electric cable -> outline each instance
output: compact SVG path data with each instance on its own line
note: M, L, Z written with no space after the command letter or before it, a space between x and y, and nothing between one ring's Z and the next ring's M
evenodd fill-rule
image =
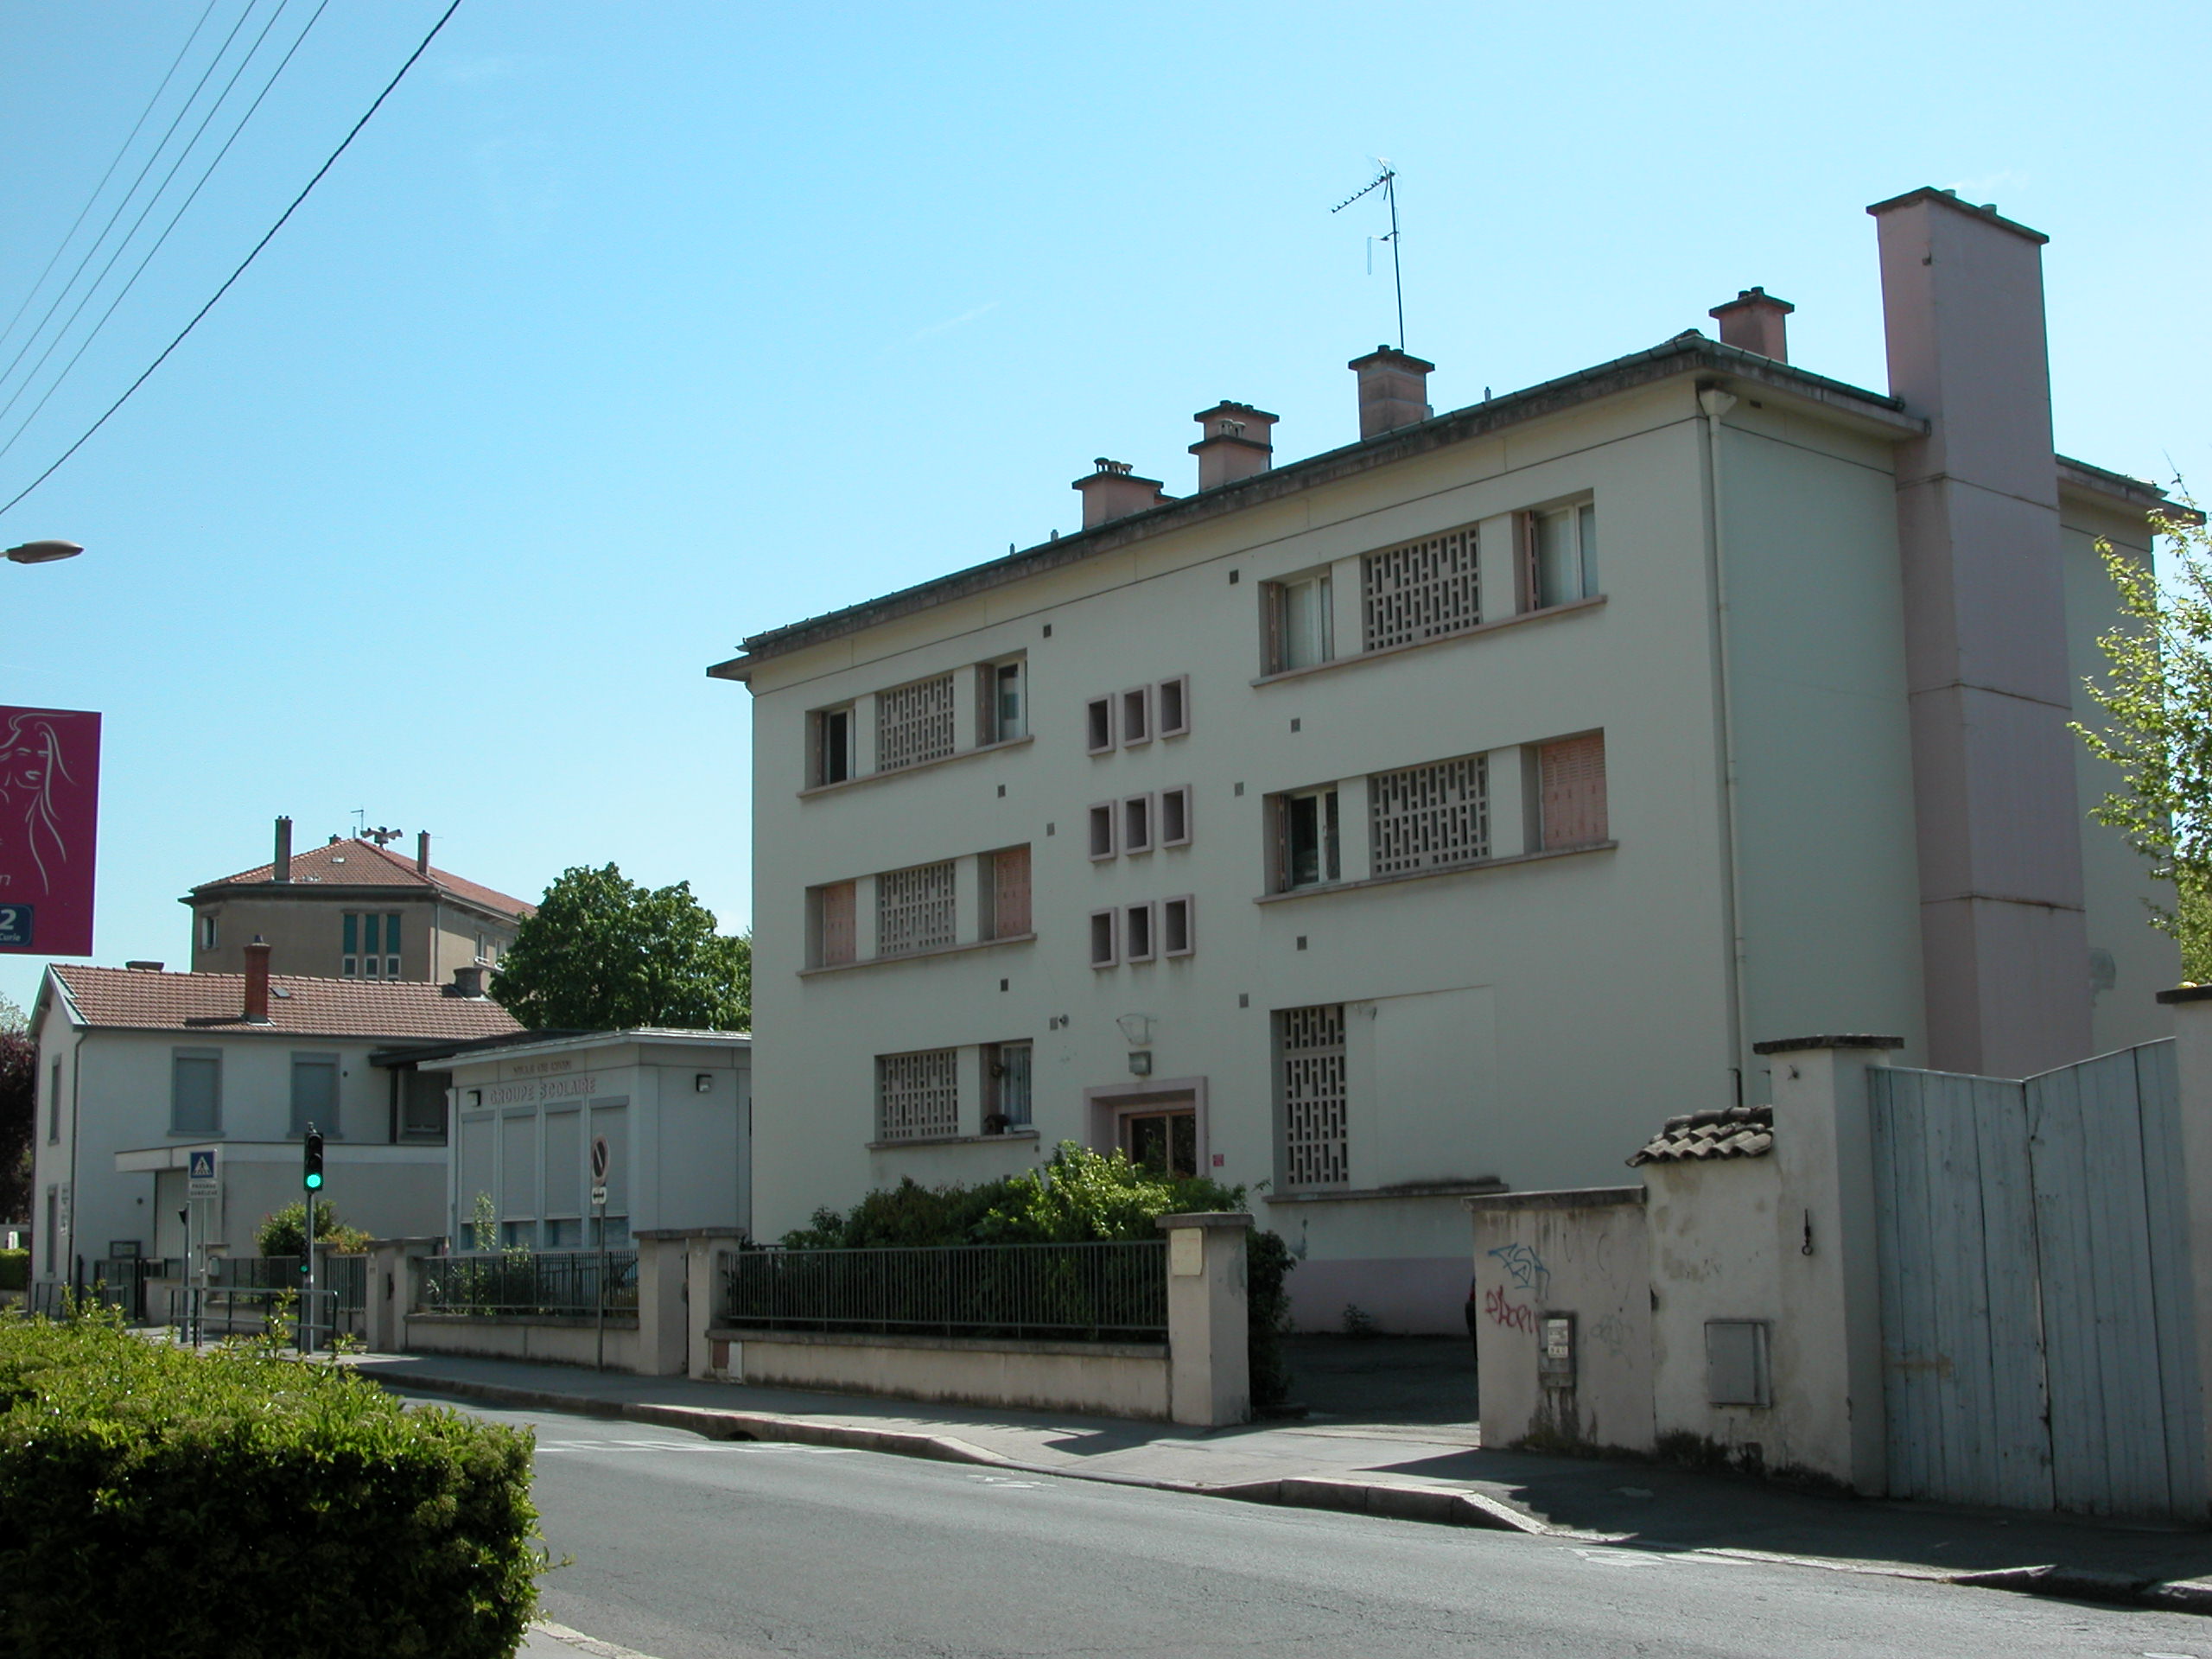
M105 425L168 359L244 274L329 171L398 86L459 9L461 0L453 0L368 108L267 232L213 295L153 360L89 427L53 463L0 507L0 514L13 509L56 472Z

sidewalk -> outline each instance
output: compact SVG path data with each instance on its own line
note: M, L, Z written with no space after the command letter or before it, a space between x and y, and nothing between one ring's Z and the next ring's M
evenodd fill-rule
M365 1355L356 1363L386 1387L506 1406L620 1417L726 1438L809 1441L1257 1502L1281 1503L1671 1550L1696 1550L2212 1612L2212 1532L1814 1495L1745 1478L1630 1462L1542 1457L1481 1449L1475 1424L1355 1422L1320 1417L1204 1432L1160 1424L626 1376L524 1363L458 1357Z

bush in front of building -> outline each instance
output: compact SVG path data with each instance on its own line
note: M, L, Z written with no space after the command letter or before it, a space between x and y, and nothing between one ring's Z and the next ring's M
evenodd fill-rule
M0 1653L95 1659L289 1659L299 1655L391 1659L510 1659L536 1605L537 1516L530 1498L531 1436L441 1408L414 1410L346 1370L226 1351L196 1356L88 1317L70 1324L10 1319L0 1323Z
M259 1224L256 1234L257 1251L264 1257L299 1257L304 1254L306 1230L305 1202L302 1199L267 1215ZM328 1205L317 1203L315 1236L326 1252L358 1255L367 1250L371 1235L340 1220Z
M29 1271L29 1250L18 1249L0 1249L0 1290L22 1291L28 1287Z

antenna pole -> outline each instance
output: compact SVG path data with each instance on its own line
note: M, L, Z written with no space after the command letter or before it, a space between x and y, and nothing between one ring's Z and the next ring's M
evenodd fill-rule
M1407 348L1403 305L1401 246L1395 198L1395 169L1386 169L1384 174L1386 192L1392 226L1391 236L1400 349L1402 353Z

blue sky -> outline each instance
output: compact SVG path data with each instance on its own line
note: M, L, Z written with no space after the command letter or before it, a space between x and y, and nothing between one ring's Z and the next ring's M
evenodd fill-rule
M613 861L652 884L688 878L728 928L749 919L747 694L702 675L743 635L1005 552L1080 522L1070 482L1103 453L1188 490L1192 412L1224 396L1277 411L1279 459L1356 435L1350 359L1392 333L1387 263L1365 274L1378 206L1328 213L1388 156L1401 171L1408 346L1438 363L1432 396L1447 408L1659 342L1751 283L1795 302L1793 360L1859 385L1885 385L1870 202L1925 183L1953 187L2044 232L2058 444L2067 453L2146 477L2209 477L2207 144L2179 73L2212 46L2205 8L2183 4L1741 6L1250 5L615 6L468 0L423 62L259 262L121 415L0 524L5 542L67 535L91 550L60 566L9 568L0 702L103 709L107 723L98 960L187 957L185 889L266 859L271 817L289 811L308 841L367 822L433 831L443 866L528 897L569 864ZM26 484L137 373L263 232L443 8L442 0L334 0L168 243L0 464L0 500ZM0 11L0 318L32 288L207 3L8 3ZM109 286L0 427L3 444L114 290ZM188 81L248 0L214 0ZM0 353L3 364L85 245L83 232ZM3 957L0 990L28 1003L40 963ZM213 91L279 2L256 0ZM289 0L264 51L297 34L313 0Z

